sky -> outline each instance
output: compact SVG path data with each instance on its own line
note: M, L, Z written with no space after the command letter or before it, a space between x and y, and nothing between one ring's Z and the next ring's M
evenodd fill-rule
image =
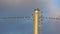
M46 16L49 17L60 17L60 0L0 0L0 18L3 17L10 17L23 16L32 16L33 13L35 8L39 8L42 12L42 14L45 18ZM33 34L33 20L29 20L25 19L26 20L22 19L17 19L19 20L0 20L0 34ZM42 24L42 34L59 34L60 32L60 28L59 25L60 27L59 23L60 25L59 20L51 20L43 19ZM32 19L33 19L33 18L32 17Z

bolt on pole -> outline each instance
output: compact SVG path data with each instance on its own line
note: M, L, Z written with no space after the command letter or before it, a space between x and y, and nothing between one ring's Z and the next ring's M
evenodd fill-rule
M34 34L39 34L39 11L41 11L37 8L38 9L34 9Z

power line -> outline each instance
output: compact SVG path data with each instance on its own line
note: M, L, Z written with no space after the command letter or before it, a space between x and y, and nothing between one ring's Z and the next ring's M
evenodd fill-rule
M16 19L14 20L19 19L29 19L30 20L34 18L31 16L21 16L19 17L6 17L0 18L0 20L9 20L12 19L10 20ZM39 17L40 20L40 18L45 19L49 19L56 20L60 20L60 18L48 17Z

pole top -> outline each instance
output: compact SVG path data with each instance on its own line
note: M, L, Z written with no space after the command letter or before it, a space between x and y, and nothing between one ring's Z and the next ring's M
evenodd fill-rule
M35 11L40 11L40 9L38 8L36 9L33 10Z

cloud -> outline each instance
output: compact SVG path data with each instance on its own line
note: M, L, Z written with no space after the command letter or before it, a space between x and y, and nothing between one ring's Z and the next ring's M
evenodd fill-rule
M50 16L59 17L60 15L59 16L59 11L57 7L55 5L55 0L39 0L40 2L40 6L42 9L47 8L45 9L47 13L48 11L48 13Z
M30 15L34 12L33 11L37 6L37 5L36 1L32 0L34 1L30 0L0 0L0 16L4 16L4 17L7 16L15 16L26 15ZM1 11L1 9L2 9L2 10ZM2 14L3 15L1 15L1 14Z
M57 10L56 6L52 5L53 6L48 6L47 8L51 16L58 17L59 15L58 8Z

